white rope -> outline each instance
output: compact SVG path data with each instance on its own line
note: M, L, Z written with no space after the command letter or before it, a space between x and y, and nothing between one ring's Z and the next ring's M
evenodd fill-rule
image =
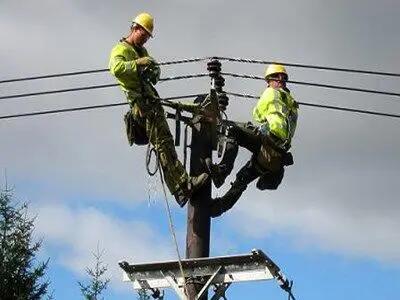
M187 297L187 288L186 281L182 264L181 257L178 245L176 236L172 217L170 208L169 203L166 192L165 185L161 168L159 165L159 170L165 201L167 214L168 216L170 230L174 240L175 248L178 258L178 262L182 278L183 278L184 292Z
M157 150L156 149L157 159L157 165L160 176L161 183L162 185L165 202L165 206L168 218L169 226L170 231L173 238L176 253L178 258L178 262L181 274L183 280L184 292L186 296L188 295L186 281L182 263L182 261L176 236L175 229L172 216L166 191L164 179L160 161ZM153 135L154 123L150 131L150 136L149 140L151 141L152 133Z

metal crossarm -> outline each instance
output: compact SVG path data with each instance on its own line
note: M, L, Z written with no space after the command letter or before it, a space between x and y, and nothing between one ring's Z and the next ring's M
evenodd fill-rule
M226 290L232 283L248 281L277 279L282 277L279 267L261 250L252 250L251 254L205 258L185 259L181 261L185 278L189 280L198 280L204 282L205 286L199 293L195 299L198 299L213 285L217 287L213 299L219 299L224 296ZM123 270L123 280L132 282L134 290L147 289L158 289L171 288L175 290L180 299L187 299L184 290L184 279L180 270L178 261L170 261L140 264L131 264L124 261L118 263Z

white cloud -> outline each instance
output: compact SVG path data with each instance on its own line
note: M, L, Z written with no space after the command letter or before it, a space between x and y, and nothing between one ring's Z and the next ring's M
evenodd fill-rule
M368 190L358 194L345 187L337 193L326 192L319 184L312 189L295 187L290 187L293 182L287 184L281 191L263 192L250 188L232 212L232 216L227 218L230 225L242 236L250 236L256 238L263 238L272 233L281 235L288 239L291 245L308 248L317 248L329 252L340 253L346 256L352 256L362 258L368 258L386 263L394 263L400 266L400 234L397 229L400 225L398 217L398 205L392 205L389 198L374 197L377 193L368 195ZM239 216L247 221L238 224L234 221ZM336 187L340 187L342 180L338 179Z
M399 5L393 0L379 1L294 2L289 0L268 4L264 2L218 4L214 10L203 3L145 1L141 3L104 1L101 6L95 1L55 1L25 2L8 0L1 3L0 16L0 36L4 42L0 50L0 63L3 67L1 78L106 67L110 48L127 30L134 14L143 10L152 12L156 18L156 38L149 41L149 50L158 58L165 60L212 55L284 60L294 62L371 69L394 72L400 65L395 49L399 49L398 28ZM398 122L392 119L362 116L301 107L298 132L294 144L296 165L290 168L278 192L247 191L235 210L248 216L248 220L238 231L262 237L271 230L288 233L310 245L347 254L357 254L384 260L399 260L399 237L394 229L399 227L396 214L399 210L397 186L400 167ZM59 195L69 193L91 195L90 205L106 199L140 202L147 191L143 148L129 148L125 140L122 123L122 108L0 121L0 169L7 168L10 177L32 189L43 183L56 189ZM112 246L109 256L117 260L124 235L132 236L130 229L141 225L120 222L91 208L73 211L64 204L41 206L41 232L53 242L69 246L63 262L75 269L89 261L99 239ZM1 113L8 113L124 101L123 95L116 89L2 101ZM375 96L293 86L299 101L331 104L335 103L367 109L374 109L396 113L400 108L399 103ZM311 71L289 68L293 79L349 85L361 84L387 90L397 90L398 82L380 78ZM2 94L63 87L71 84L82 86L99 80L83 76L75 79L2 86ZM174 95L184 94L190 89L201 92L208 84L207 79L160 86L163 94ZM254 102L232 97L228 112L231 119L248 120ZM260 82L227 79L226 90L259 94L264 84ZM136 229L135 234L145 243L127 245L145 258L153 255L150 239ZM262 74L264 67L224 63L223 67L239 73ZM192 64L182 67L182 73L204 72L205 65ZM100 81L114 82L106 74ZM166 67L164 74L175 71L174 67ZM143 231L152 235L152 230L144 225ZM57 10L57 14L43 13Z
M44 204L35 209L38 215L36 222L36 234L43 237L43 246L46 252L46 246L54 246L58 249L58 253L52 253L52 261L63 265L82 277L86 267L92 267L94 260L92 253L96 250L98 244L100 249L104 249L104 262L108 267L108 274L111 278L113 287L118 289L129 285L122 283L122 272L117 263L121 260L125 260L131 263L139 263L149 261L156 261L176 258L169 237L163 237L146 223L142 221L121 221L92 207L75 210L61 204Z

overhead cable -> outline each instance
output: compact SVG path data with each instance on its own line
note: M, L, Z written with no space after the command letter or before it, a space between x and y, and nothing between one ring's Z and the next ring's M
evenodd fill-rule
M28 97L33 96L44 95L62 93L78 91L86 90L99 89L104 88L115 87L119 85L117 84L108 84L104 85L96 85L81 87L65 89L54 90L37 92L32 93L18 94L12 95L0 96L0 100Z
M185 75L170 77L165 77L160 79L159 82L169 81L174 80L188 79L204 77L208 77L210 75L207 73L198 73L200 74L195 74Z
M90 86L73 88L56 90L38 92L30 93L18 94L12 95L0 96L0 100L28 97L42 95L72 92L76 91L97 89L113 87L118 86L118 84L106 84L104 85L94 85ZM287 81L290 83L300 85L312 86L316 87L343 90L353 91L376 94L394 96L399 97L400 93L391 92L358 88L354 88L346 86L342 86L322 84L308 82L294 81ZM205 73L200 73L198 74L193 74L162 78L158 81L162 82L166 81L187 79L203 77L208 77L209 75ZM239 78L253 79L260 80L266 80L262 77L251 75L231 73L225 72L221 72L221 76L222 75Z
M209 59L211 57L203 57L201 58L196 58L186 59L171 61L163 62L159 62L158 65L170 65L179 64L188 63L204 61Z
M117 103L100 105L88 106L79 107L62 109L52 110L40 111L28 113L23 113L19 114L9 115L0 116L0 119L9 119L23 117L33 116L38 115L53 114L69 112L75 111L88 110L101 108L105 108L119 106L129 104L126 102L122 102L124 103Z
M108 69L104 68L102 69L97 69L87 70L68 72L51 74L25 77L0 80L0 84L3 83L9 83L13 82L26 81L44 79L72 76L97 73L106 72L110 70ZM205 58L198 58L186 59L173 61L161 62L157 64L159 65L169 65L186 63L197 62L202 61L207 59L207 57Z
M344 90L361 92L368 93L386 95L400 97L400 93L383 91L366 89L356 88L346 86L342 86L323 84L308 82L297 81L289 80L288 83L299 85L312 86L316 87L333 89ZM253 79L266 81L264 77L257 76L244 74L240 74L225 72L221 72L221 76L222 75L238 78Z
M107 84L103 85L96 85L81 87L72 88L55 90L37 92L29 93L18 94L12 95L0 96L0 100L28 97L42 95L44 95L62 93L78 91L87 90L107 88L111 87L115 87L119 85L120 84ZM179 76L162 78L159 80L160 82L167 81L175 80L188 79L202 77L206 77L209 75L205 73L204 74L200 73L202 74L192 74Z
M104 104L100 105L86 106L70 108L51 110L40 111L34 112L17 114L0 116L0 119L8 119L24 117L39 115L54 114L69 112L78 111L89 110L103 108L113 107L117 106L128 105L128 103L126 102L122 102L120 103ZM168 103L171 100L177 100L182 99L195 98L203 95L205 94L192 94L190 95L178 96L162 98L163 99L159 99Z
M384 72L367 70L363 70L347 68L342 68L305 64L292 63L286 62L270 61L250 59L239 58L221 57L216 56L214 57L209 57L186 59L171 61L161 62L157 64L162 65L170 65L204 61L210 59L216 59L234 62L257 64L265 64L278 63L287 66L293 67L313 69L322 70L343 72L364 74L373 75L395 77L400 77L400 73ZM5 83L43 79L59 77L71 76L95 73L106 72L110 70L104 68L102 69L96 69L79 71L60 73L25 77L8 79L0 80L0 84Z
M127 101L120 103L116 103L99 105L70 108L53 110L42 111L27 113L0 116L0 119L8 119L38 115L53 114L85 110L89 110L101 108L116 107L114 106L128 105ZM396 118L400 118L400 114L392 114L373 111L354 109L336 106L323 105L319 104L310 103L302 102L296 102L300 105L321 108L343 111L374 115L390 117ZM163 98L160 100L166 101L167 103L171 100L175 100L193 98L204 95L205 94L194 94L190 95L179 96ZM252 95L246 94L242 94L230 92L225 93L232 96L243 97L241 98L259 99L259 97Z
M269 61L249 59L238 58L220 57L213 57L213 58L226 61L246 63L261 64L281 64L285 66L304 68L313 69L333 71L344 72L364 74L373 75L385 76L394 77L400 77L400 73L383 72L377 71L365 70L346 68L329 67L325 66L305 64L292 63L288 62L278 61Z
M321 108L336 110L343 111L358 113L373 115L383 116L396 118L400 118L400 114L395 114L385 113L374 111L355 109L337 106L324 105L311 103L303 102L297 102L299 105L306 106ZM226 92L227 95L235 96L245 98L255 99L259 99L259 97L253 95L236 93L230 92Z
M54 78L59 77L63 77L79 75L95 73L98 73L108 71L108 69L95 69L93 70L80 71L61 73L44 75L27 77L16 78L10 79L0 80L0 83L9 83L13 82L26 81L44 79Z

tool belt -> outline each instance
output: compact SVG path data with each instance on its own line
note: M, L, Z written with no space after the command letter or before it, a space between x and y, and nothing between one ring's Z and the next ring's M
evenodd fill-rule
M131 109L125 114L124 119L126 129L126 133L129 144L131 147L133 144L140 145L145 145L149 143L149 139L146 132L146 123L144 119L142 123L138 119L139 117L134 115L132 111L132 109Z

